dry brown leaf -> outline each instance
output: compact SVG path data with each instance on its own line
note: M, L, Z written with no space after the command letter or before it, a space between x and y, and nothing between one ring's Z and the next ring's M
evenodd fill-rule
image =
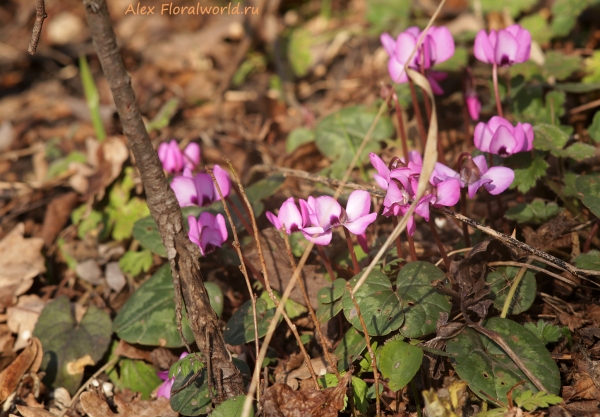
M79 203L79 196L74 192L70 192L56 197L49 203L46 210L42 229L39 237L40 237L44 240L46 247L50 247L69 219L74 208Z
M151 356L151 352L147 350L143 350L136 347L128 343L121 339L113 355L124 357L131 359L139 359L143 360L147 362L152 362Z
M22 405L16 405L17 408L20 413L23 417L56 417L51 413L42 408L24 406Z
M113 416L130 417L176 417L180 414L172 410L168 399L161 397L153 401L144 401L130 402L123 399L118 395L113 398L118 410L117 415L112 411L104 399L99 396L96 392L85 392L81 394L80 400L82 407L89 417L109 417Z
M25 293L31 286L33 282L33 278L39 274L46 271L44 257L40 252L44 244L43 238L24 238L24 225L20 223L0 241L0 294L10 290L14 297Z
M23 350L19 356L6 368L0 373L0 403L6 399L16 389L24 374L29 372L36 373L40 366L43 355L41 343L38 339L34 337L30 346Z
M351 377L351 373L347 372L342 378L337 386L321 390L310 390L294 391L286 384L277 383L268 388L261 400L265 417L337 417L339 412L344 408L344 398L348 383Z
M22 349L30 343L33 331L37 322L39 316L46 304L38 295L24 295L19 298L17 305L12 307L7 307L7 324L11 332L17 334L18 336L13 349L16 351Z

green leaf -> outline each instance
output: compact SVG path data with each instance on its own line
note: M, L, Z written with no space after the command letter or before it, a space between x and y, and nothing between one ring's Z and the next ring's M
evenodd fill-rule
M578 194L576 188L576 181L578 177L577 173L569 172L565 172L562 179L564 184L562 191L565 197L577 197L578 199Z
M215 311L218 317L221 318L224 306L224 298L223 293L220 287L216 283L210 282L204 282L204 285L207 291L208 296L212 307Z
M119 266L124 273L130 274L134 277L138 275L142 272L148 272L153 264L153 260L152 253L148 250L143 250L139 252L134 252L130 251L126 252L123 256L119 261Z
M362 353L366 348L366 341L364 335L353 327L350 327L336 348L334 354L338 359L338 371L347 370L350 366Z
M106 216L101 212L92 209L89 213L87 212L88 208L86 204L83 204L73 211L71 217L73 224L77 225L77 234L80 239L84 239L88 232L95 230L106 220Z
M315 137L317 147L321 153L334 162L330 168L335 178L340 178L348 167L378 113L374 110L368 110L363 106L355 106L343 109L322 119L316 126ZM378 141L386 139L393 135L393 126L389 118L384 116L379 121L373 130L370 140L366 145L359 159L359 166L368 161L368 154L379 149Z
M549 151L556 156L562 156L561 153L569 138L567 134L558 127L550 124L542 123L534 126L534 148L540 150Z
M525 193L535 186L538 180L544 176L549 165L543 158L542 156L536 153L533 159L530 152L523 152L513 155L509 158L511 166L515 166L526 167L524 168L514 168L515 178L510 187L512 189L517 188L520 192Z
M399 340L395 340L387 343L378 350L377 355L378 368L384 377L388 380L389 386L392 391L398 391L408 384L420 369L423 357L423 351L419 348Z
M585 59L584 64L585 62L585 70L588 74L581 80L585 84L594 84L600 82L600 51L594 51L591 57Z
M498 2L493 0L482 0L481 5L484 13L497 12L502 12L506 10L512 18L517 17L521 13L530 9L536 4L536 0L506 0L502 2Z
M158 376L154 367L141 360L133 360L124 358L119 361L118 372L116 367L108 372L109 377L114 384L121 390L126 389L141 393L144 400L149 400L151 392L163 382Z
M167 258L166 250L162 242L156 223L152 217L148 216L135 222L132 232L134 238L138 240L143 247L162 257Z
M555 203L551 202L546 203L541 199L535 199L529 204L520 203L508 209L505 214L506 218L517 221L519 223L524 223L541 224L551 219L564 210Z
M293 30L289 38L288 51L288 59L292 67L294 74L299 77L303 77L308 74L313 62L311 48L314 38L310 31L301 27L300 27Z
M319 304L318 308L315 313L319 322L324 323L330 320L338 314L343 308L342 300L337 300L333 303L325 304Z
M302 145L307 143L314 142L315 138L315 134L313 130L304 127L300 127L293 130L288 136L286 140L286 152L290 153Z
M433 264L425 262L410 262L403 267L398 274L396 281L396 295L401 301L404 314L404 323L400 330L403 336L409 338L417 338L435 332L437 320L442 312L450 313L451 305L449 298L431 285L433 281L445 279L445 274Z
M550 50L546 54L546 58L543 67L543 72L546 77L551 76L558 80L563 80L569 77L574 73L581 69L583 61L581 57L577 55L566 55L559 51Z
M528 30L531 34L533 40L537 42L542 44L547 42L551 39L552 35L549 29L547 18L540 13L536 13L522 18L519 23L523 28Z
M125 303L115 318L113 325L114 330L120 338L127 342L145 345L168 347L180 347L184 345L176 328L174 293L170 265L165 263L148 281L143 283ZM194 339L184 311L182 322L184 337L191 343Z
M600 270L600 251L596 250L591 250L587 253L578 255L573 261L577 267L584 269L595 270Z
M226 326L223 334L225 342L232 345L239 345L251 342L255 340L253 311L251 300L249 300L238 308L228 322ZM256 307L258 330L258 337L261 338L267 334L268 328L274 317L276 308L269 308L268 304L264 299L258 298L256 301ZM280 316L278 323L283 319Z
M553 86L555 89L564 91L570 93L587 93L595 91L600 90L600 82L594 83L586 84L579 82L574 82L572 83L558 83Z
M525 323L524 327L534 334L545 344L556 342L560 339L563 333L560 327L544 321L540 319L536 324L531 322Z
M85 164L87 161L86 155L78 151L72 151L66 156L57 160L52 162L49 166L46 175L46 179L50 179L55 177L66 171L69 167L69 165L73 162Z
M568 35L574 26L579 15L588 7L598 2L598 0L557 0L553 3L552 12L553 17L551 27L552 34L556 37L562 37Z
M85 97L90 113L92 124L98 141L103 142L106 138L106 133L102 121L100 110L100 103L99 94L94 79L84 55L82 54L79 58L80 74Z
M411 2L407 1L395 1L391 2L388 0L372 0L367 3L367 8L366 19L371 25L371 32L378 34L385 31L391 30L395 32L399 30L404 29L408 26L409 22L411 7Z
M595 147L591 145L579 142L576 142L567 148L562 152L563 156L568 157L577 161L582 161L593 157L595 152Z
M565 113L565 107L566 95L564 91L551 91L546 94L544 99L542 86L538 85L527 85L518 90L514 96L514 116L516 121L529 123L533 125L544 123L554 125Z
M247 395L239 395L228 399L216 407L212 413L211 412L211 417L242 417L243 406ZM253 417L254 415L254 410L252 407L248 416Z
M317 298L319 303L323 304L327 304L332 303L341 298L344 293L346 286L346 280L339 278L334 281L330 286L322 288L318 291Z
M39 317L32 336L38 337L41 341L44 353L41 370L47 373L42 381L50 388L64 387L73 395L80 386L83 376L85 366L95 364L101 359L109 345L112 332L110 317L107 313L92 305L88 307L80 322L77 322L68 299L64 297L60 297L46 305Z
M491 398L507 405L507 392L521 381L525 381L524 385L518 387L513 390L513 397L526 390L538 391L526 376L502 349L489 339L470 328L466 328L461 334L447 341L446 351L451 355L454 368L460 377L467 382L472 391L486 401ZM556 364L542 342L532 333L522 326L511 320L494 317L486 321L485 328L498 333L523 363L539 380L550 393L558 394L560 390L560 374Z
M596 173L592 174L579 176L576 181L576 186L577 190L582 196L582 202L592 213L598 217L600 217L600 173Z
M202 371L199 376L194 379L192 383L188 383L195 375L194 370L186 374L180 371L175 378L171 391L170 405L172 409L186 416L196 416L202 414L209 414L212 410L212 400L206 380L206 370Z
M491 297L494 302L494 307L502 312L503 307L511 285L520 269L519 267L501 267L494 271L489 273L486 278L486 282L490 285L491 293ZM535 275L532 271L528 270L522 279L514 295L509 309L507 314L514 315L519 314L524 311L528 310L532 305L536 295L536 282Z
M600 112L596 112L594 115L592 123L588 128L588 132L590 136L595 143L600 143Z
M364 283L354 295L356 302L360 308L363 319L370 335L385 335L399 328L404 321L404 315L402 311L400 301L393 289L390 280L386 275L379 271L372 271ZM362 331L362 327L358 315L356 308L350 296L348 289L345 289L342 301L344 313L348 321L357 329ZM351 287L355 287L354 286L360 277L360 274L351 280Z
M528 391L523 392L518 396L514 400L519 407L531 412L538 408L547 408L551 405L558 404L564 402L561 396L549 394L545 392L538 392L534 394L532 391L528 390Z

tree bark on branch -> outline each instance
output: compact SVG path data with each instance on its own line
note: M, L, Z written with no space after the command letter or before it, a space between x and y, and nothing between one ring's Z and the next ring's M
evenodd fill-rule
M108 81L125 134L136 161L146 194L148 207L158 227L170 263L176 296L177 316L177 324L181 335L181 295L185 303L190 325L196 342L208 363L207 368L217 371L208 376L209 386L222 388L222 392L217 393L217 402L246 392L240 373L233 363L225 344L216 314L212 308L201 277L199 258L200 254L198 247L190 241L184 228L182 213L174 193L168 183L157 155L144 125L134 91L131 86L131 80L126 70L118 48L109 13L105 0L83 0L94 46L98 55L102 69Z

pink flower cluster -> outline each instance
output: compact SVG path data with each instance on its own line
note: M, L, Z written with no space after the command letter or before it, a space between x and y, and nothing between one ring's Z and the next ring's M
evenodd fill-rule
M333 198L329 196L321 196L316 198L310 197L306 200L299 199L300 210L291 197L282 204L277 216L270 212L265 213L268 219L278 230L285 226L285 231L289 234L296 232L302 232L306 239L318 245L327 245L331 242L333 229L338 226L344 227L349 231L357 236L357 240L364 250L369 251L366 242L366 228L376 219L377 213L370 213L370 196L367 191L357 190L350 194L345 209Z
M158 154L164 170L175 175L171 183L172 188L181 207L194 206L209 206L214 202L220 200L220 196L212 179L208 173L202 172L195 174L191 173L199 166L201 152L198 144L191 142L182 153L174 139L169 142L159 145ZM193 215L188 217L190 240L198 245L202 254L205 255L213 251L216 247L220 247L227 239L228 235L224 218L221 214L215 215L204 211L197 220ZM223 196L227 198L231 189L231 180L228 173L219 166L215 165L213 173Z

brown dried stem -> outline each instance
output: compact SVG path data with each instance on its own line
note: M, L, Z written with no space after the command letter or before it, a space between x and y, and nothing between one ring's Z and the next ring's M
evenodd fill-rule
M238 185L242 200L249 214L252 225L253 235L257 246L257 250L261 264L266 289L270 299L272 300L276 307L279 307L280 301L274 294L269 279L267 266L264 257L260 241L260 238L254 214L250 203L244 191L244 189L238 176L236 171L231 162L226 156L224 159L228 164L233 175ZM292 322L285 310L282 310L282 315L297 341L299 348L304 356L305 362L313 380L316 389L318 390L319 388L318 380L312 364L311 359L303 344L300 336L295 325ZM255 366L260 366L260 363L256 363Z
M234 364L225 344L217 315L211 307L207 292L203 284L199 260L200 252L198 247L190 241L186 232L181 211L177 200L163 172L162 166L144 125L135 94L131 86L131 80L126 70L118 48L107 5L105 0L83 0L85 11L95 48L112 93L121 122L131 150L134 155L147 198L147 204L159 230L171 266L176 302L176 318L181 335L182 297L185 303L190 325L197 345L213 369L220 369L218 386L222 386L224 395L228 398L246 393L241 374ZM207 376L211 382L216 379L215 374Z
M45 10L45 0L36 0L36 17L33 28L31 37L28 48L28 54L34 55L36 51L40 37L44 21L47 17Z

